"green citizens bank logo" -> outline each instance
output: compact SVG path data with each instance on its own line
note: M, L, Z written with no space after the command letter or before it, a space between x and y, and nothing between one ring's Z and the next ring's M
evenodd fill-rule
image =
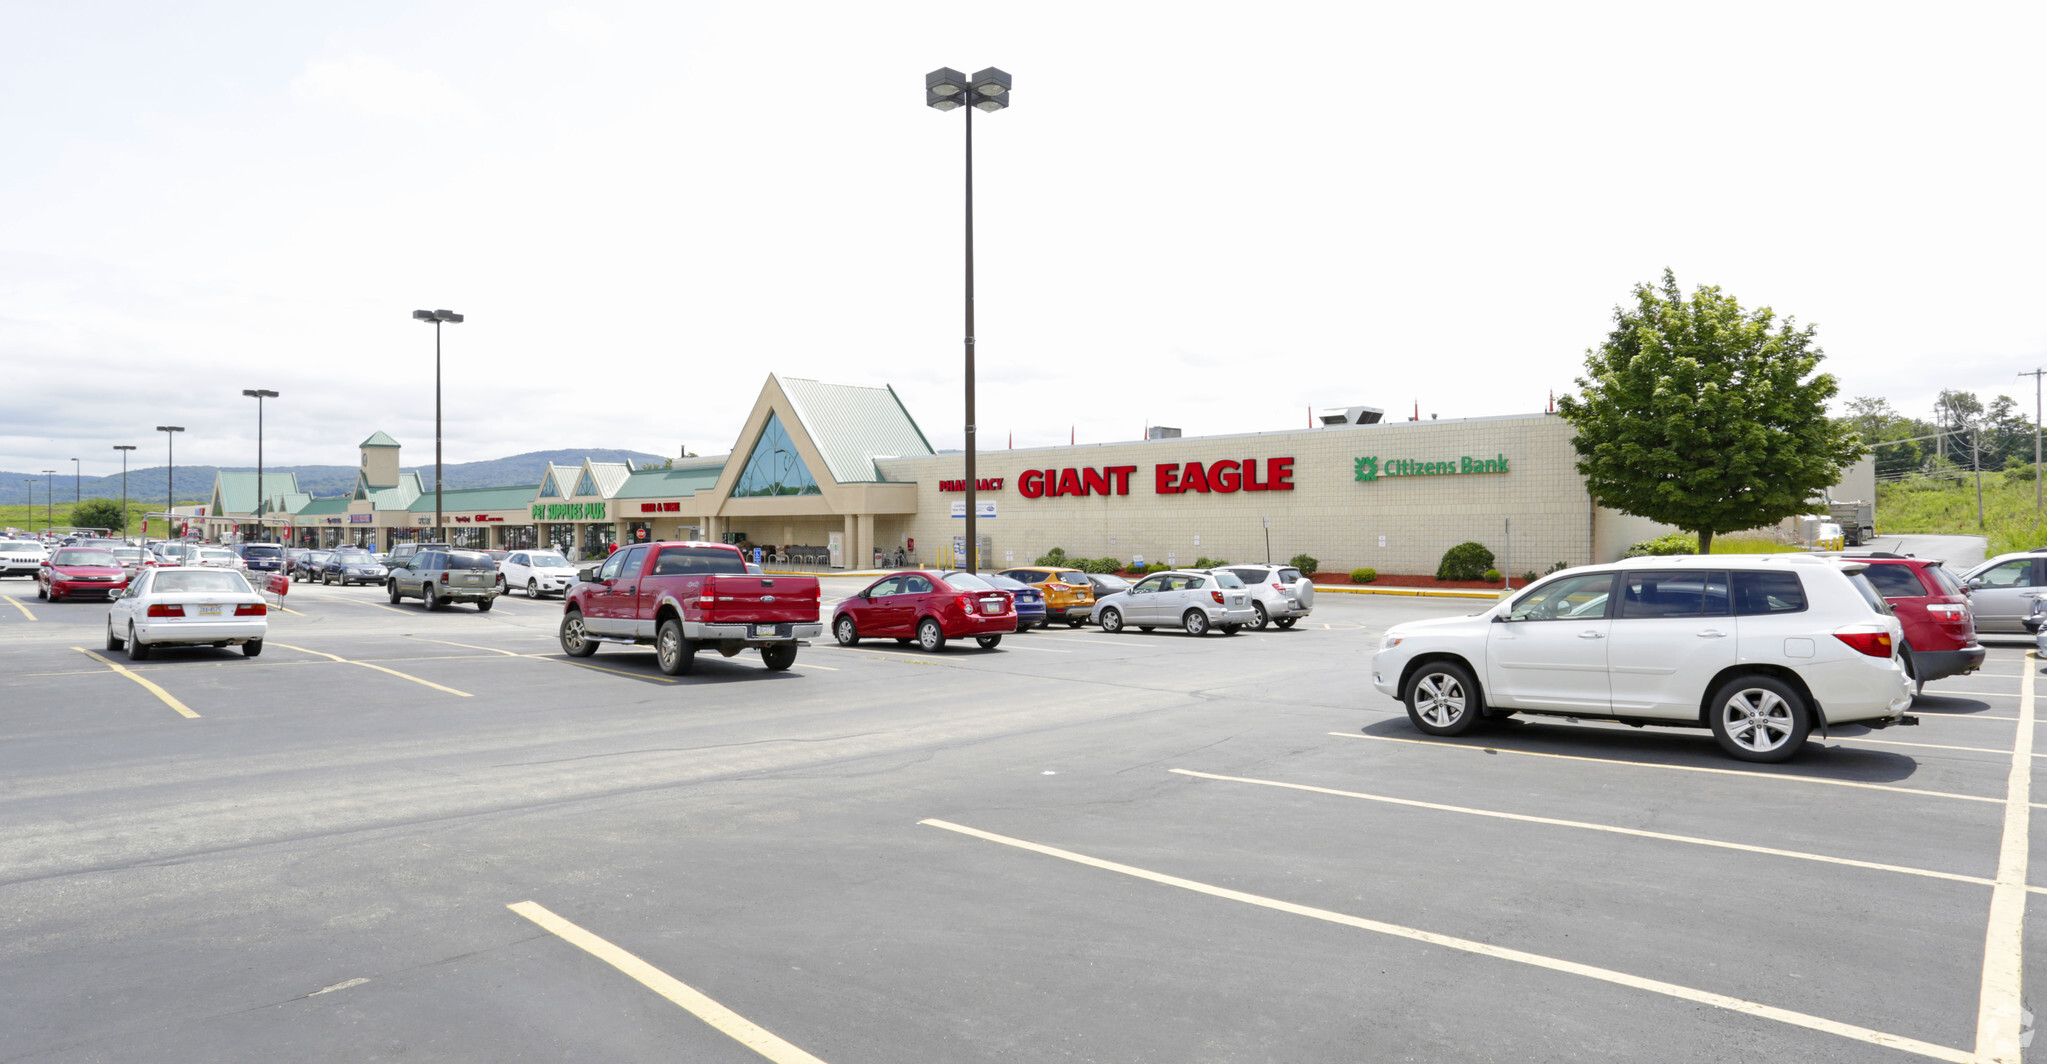
M1463 456L1453 460L1433 461L1421 461L1404 459L1383 459L1377 456L1355 458L1354 480L1371 484L1382 477L1496 473L1509 472L1509 460L1502 455L1497 454L1490 458Z

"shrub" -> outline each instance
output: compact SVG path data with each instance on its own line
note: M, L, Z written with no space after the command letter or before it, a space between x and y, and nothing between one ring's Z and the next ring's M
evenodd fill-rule
M1086 573L1104 574L1113 573L1122 567L1122 563L1116 558L1100 558L1071 560L1068 564Z
M1474 541L1468 541L1451 547L1441 559L1436 575L1439 580L1471 581L1483 578L1485 572L1494 565L1495 556L1488 548Z
M1220 568L1231 564L1225 559L1218 558L1214 559L1202 556L1193 564L1193 568L1200 569Z
M1570 567L1567 563L1562 561L1557 561L1547 570L1544 575L1553 574ZM1531 573L1531 579L1533 578Z
M1691 534L1682 532L1674 532L1649 540L1636 543L1625 553L1624 557L1682 555L1699 553L1699 543L1697 537Z
M1502 574L1497 568L1488 568L1483 575L1483 579L1489 582L1497 582L1502 580Z
M1068 558L1062 547L1054 547L1045 554L1037 558L1034 564L1040 566L1067 566L1074 564Z
M1351 571L1350 576L1353 583L1363 584L1375 581L1378 575L1375 568L1363 567Z
M1303 553L1295 556L1288 561L1290 565L1300 570L1304 577L1312 577L1319 570L1319 560Z

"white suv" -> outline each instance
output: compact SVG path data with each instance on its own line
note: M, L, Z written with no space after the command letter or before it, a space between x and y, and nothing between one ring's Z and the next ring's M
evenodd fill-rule
M542 548L512 551L499 565L502 586L507 590L523 589L529 597L539 598L549 594L566 594L566 590L577 581L577 569L560 553L550 549Z
M1918 723L1903 713L1912 704L1912 685L1896 654L1903 641L1900 623L1861 574L1865 563L1798 554L1645 557L1561 571L1480 614L1399 624L1387 631L1372 664L1375 687L1404 701L1413 725L1429 735L1460 735L1484 718L1524 713L1611 719L1634 725L1709 727L1726 753L1746 761L1781 762L1799 751L1813 727L1854 722L1873 727Z

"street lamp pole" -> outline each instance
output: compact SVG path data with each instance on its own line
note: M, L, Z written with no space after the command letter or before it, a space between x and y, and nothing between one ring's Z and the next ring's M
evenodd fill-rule
M441 324L446 323L463 323L463 315L444 309L431 311L415 310L412 314L413 319L431 322L436 329L435 360L435 441L436 462L435 493L436 499L434 536L443 537L442 491L442 411L441 388Z
M1009 107L1011 78L1005 71L991 67L979 71L970 78L951 68L941 68L926 75L926 105L945 112L967 105L965 133L964 346L964 421L965 557L959 566L970 573L978 571L975 381L975 286L974 281L972 111L976 109L991 113Z
M33 534L33 486L37 481L37 477L24 477L24 481L28 486L28 507L26 519L30 533ZM46 526L46 534L48 530Z
M113 445L113 449L122 452L122 487L121 532L125 541L126 536L126 523L129 514L126 478L128 459L128 453L138 448L134 445Z
M175 474L174 447L175 434L186 430L181 426L158 425L156 429L167 434L167 477L166 540L176 538L170 534L170 530L175 527L174 514L174 478Z
M54 506L53 502L54 482L54 470L44 470L43 473L46 485L46 531L54 528Z
M273 390L263 389L243 389L242 395L257 398L259 410L257 503L256 518L259 539L268 543L268 532L264 522L264 514L266 510L267 496L264 485L263 432L263 399L278 397L279 393Z
M80 460L74 456L72 460L74 464L74 507L82 503L82 496L80 466Z

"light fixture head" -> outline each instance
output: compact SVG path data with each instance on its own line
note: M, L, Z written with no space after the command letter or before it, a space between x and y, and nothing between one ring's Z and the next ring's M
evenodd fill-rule
M434 312L429 310L416 310L412 312L412 317L417 320L431 322L435 320Z
M927 89L927 106L942 111L950 111L961 107L966 98L966 94L940 95L933 91Z
M960 72L949 68L940 68L927 74L926 79L927 93L939 96L953 96L967 91L969 82L966 76Z
M433 312L434 318L439 321L449 323L460 323L464 320L462 315L445 309L441 309Z
M969 79L969 83L974 91L986 96L1003 96L1011 89L1011 76L998 68L990 67L977 72Z
M974 96L972 106L985 112L991 113L1006 108L1009 104L1006 96L984 96L976 92Z
M181 426L165 426L161 425L156 427L157 431L172 432L181 432L186 430Z

